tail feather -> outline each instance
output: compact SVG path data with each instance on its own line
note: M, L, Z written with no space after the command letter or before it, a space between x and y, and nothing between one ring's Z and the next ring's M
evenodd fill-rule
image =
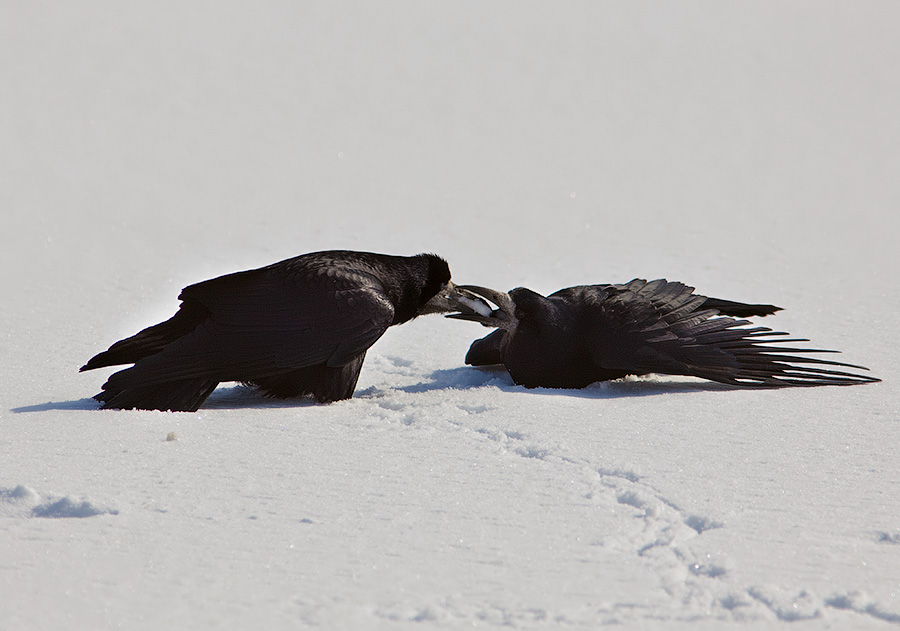
M117 379L109 381L103 386L103 391L93 397L102 403L102 409L143 409L193 412L197 410L218 385L218 381L205 377L197 377L167 382L145 383L131 373L134 369L130 368L111 375Z
M714 298L706 298L702 305L702 309L713 309L724 315L736 317L741 317L764 316L771 315L783 309L775 305L763 304L751 304L732 301Z
M191 302L185 302L174 316L165 322L146 328L133 336L116 342L106 351L100 353L89 360L79 371L84 371L109 366L135 363L139 360L162 351L167 345L191 332L200 324L209 318L209 311L201 305Z
M878 382L878 378L848 371L843 369L869 370L863 366L809 356L808 353L833 353L838 352L821 349L783 348L773 344L798 341L790 338L778 339L779 333L770 332L768 338L756 334L752 337L743 337L741 328L731 328L727 331L733 336L730 340L707 342L706 352L698 352L687 364L686 374L742 387L768 387L839 385L848 385ZM685 348L685 354L693 354ZM703 345L694 348L699 351Z
M809 341L784 332L756 325L742 317L770 313L779 309L771 305L751 305L709 298L693 312L683 310L683 295L677 295L677 300L670 298L669 286L658 285L647 299L657 300L657 294L664 297L660 319L665 325L649 324L643 329L644 345L637 364L645 374L651 372L688 375L744 387L767 387L843 385L877 382L877 378L847 370L867 371L865 367L815 356L836 353L832 350L797 347L796 343Z

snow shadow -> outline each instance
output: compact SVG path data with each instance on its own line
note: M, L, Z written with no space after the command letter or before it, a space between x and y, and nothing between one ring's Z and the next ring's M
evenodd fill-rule
M395 388L401 391L412 393L426 392L449 389L464 390L492 386L509 393L529 393L591 399L610 399L615 398L652 396L668 394L732 391L743 389L735 386L698 380L685 381L675 380L637 379L629 378L608 382L596 383L582 389L527 388L515 384L505 369L500 367L486 367L478 368L460 367L458 368L437 370L428 375L429 381L424 381L413 385Z
M56 410L70 411L83 410L94 410L99 409L100 404L92 398L85 398L81 399L64 401L52 401L39 404L11 408L10 411L14 413L19 413L42 412Z
M467 390L491 386L505 392L516 393L528 393L590 399L606 399L706 392L741 390L742 388L712 382L696 381L663 381L652 379L627 379L593 384L583 389L526 388L515 384L504 369L499 367L459 368L435 370L427 376L428 381L406 386L399 386L392 389L409 393L420 393L444 390ZM271 398L261 394L256 388L238 384L231 387L218 387L202 405L202 409L273 409L298 408L322 405L309 398L302 397L286 399ZM46 412L56 410L67 411L100 410L100 404L91 397L67 401L52 401L9 409L14 413Z
M76 500L68 497L64 497L60 499L35 506L32 510L32 516L40 518L65 519L70 518L86 518L105 514L118 515L118 510L99 507L86 500Z
M238 384L231 387L226 386L217 388L202 405L200 409L232 409L236 408L259 409L272 408L277 409L302 407L320 405L310 398L278 399L267 397L254 388ZM25 413L42 412L58 410L65 411L100 410L100 403L92 398L84 398L75 400L63 401L50 401L45 403L9 408L12 413Z

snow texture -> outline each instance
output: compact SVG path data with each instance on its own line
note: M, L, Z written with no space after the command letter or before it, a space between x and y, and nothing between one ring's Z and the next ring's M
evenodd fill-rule
M618 3L599 2L98 3L3 3L0 9L0 171L3 221L0 244L0 629L595 629L608 625L639 629L888 629L900 627L900 353L897 346L900 207L900 39L896 34L900 5L889 2ZM455 282L505 289L523 285L544 293L571 285L663 277L691 284L706 295L785 307L763 323L844 352L840 359L869 366L882 384L748 392L688 379L648 377L565 391L517 388L502 370L465 367L468 344L488 331L476 324L429 316L390 330L369 352L354 399L329 405L269 400L242 386L224 383L198 412L100 411L92 398L109 372L77 373L80 364L115 341L174 314L180 288L203 279L333 247L401 254L435 251L449 260Z

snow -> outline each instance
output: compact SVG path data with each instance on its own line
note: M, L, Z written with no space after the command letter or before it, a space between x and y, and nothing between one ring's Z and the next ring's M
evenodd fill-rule
M900 352L896 346L900 159L899 9L895 3L417 3L392 1L377 3L4 3L0 9L0 177L4 223L0 238L0 629L319 628L333 629L593 628L895 628L900 622ZM370 351L354 399L330 405L266 400L240 385L224 384L197 413L99 410L92 399L108 372L77 373L78 366L111 343L172 315L180 288L207 278L330 247L408 254L434 250L448 259L456 283L547 292L577 284L663 277L688 283L707 295L786 307L764 323L811 339L885 380L875 385L751 392L662 376L595 385L581 391L524 390L501 371L464 367L467 345L488 331L476 324L429 316L390 330Z

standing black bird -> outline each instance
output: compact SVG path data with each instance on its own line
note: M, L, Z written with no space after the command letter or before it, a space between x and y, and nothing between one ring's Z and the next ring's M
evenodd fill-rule
M504 364L515 383L529 387L582 388L594 382L652 373L693 376L736 386L769 387L859 384L880 380L834 368L868 369L860 366L787 353L830 353L835 351L777 346L770 345L805 341L765 327L747 327L751 322L730 316L768 315L781 309L770 305L752 305L694 295L694 288L664 280L648 281L637 279L626 284L580 286L563 289L545 297L526 288L513 289L508 294L481 287L460 286L497 304L498 310L452 314L447 317L477 321L500 329L472 344L465 360L470 365Z
M118 342L91 359L81 371L134 362L133 367L114 373L95 397L106 408L196 411L221 381L237 381L258 386L265 394L276 397L313 396L318 402L329 402L352 397L367 349L391 326L403 323L423 314L462 310L445 260L431 253L405 257L353 251L325 251L303 255L257 269L230 274L185 287L179 297L183 304L172 318Z

